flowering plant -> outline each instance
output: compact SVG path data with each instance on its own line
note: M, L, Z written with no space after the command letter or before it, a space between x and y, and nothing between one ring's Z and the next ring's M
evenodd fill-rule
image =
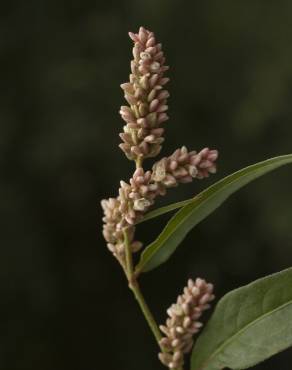
M121 181L117 197L102 201L104 216L103 234L109 250L117 260L124 271L131 289L135 296L159 346L158 356L163 365L171 369L182 370L185 364L185 356L193 349L194 337L203 325L198 319L214 299L213 285L200 278L194 280L189 279L182 293L167 311L168 317L165 324L158 326L141 292L138 281L140 274L153 269L167 261L191 229L223 203L230 195L248 183L264 174L285 164L292 163L292 155L284 155L261 162L242 169L217 182L193 198L166 206L149 212L158 196L164 196L168 189L198 179L203 179L216 172L217 150L205 148L199 151L189 151L184 145L168 157L162 158L154 164L151 170L144 169L145 159L158 156L164 141L165 123L168 119L167 110L167 100L169 94L165 87L169 79L164 76L169 67L165 65L165 59L161 44L157 43L154 33L140 26L139 33L128 33L134 43L130 77L129 81L121 85L128 105L121 107L120 114L125 123L121 136L122 142L120 147L128 159L135 163L135 170L129 182ZM219 301L213 315L194 346L191 364L191 370L219 370L227 367L233 369L245 369L292 345L292 268L264 278L229 293ZM155 241L145 248L141 254L138 264L134 267L132 255L143 249L143 243L135 239L135 229L138 224L176 209L180 209L170 220Z

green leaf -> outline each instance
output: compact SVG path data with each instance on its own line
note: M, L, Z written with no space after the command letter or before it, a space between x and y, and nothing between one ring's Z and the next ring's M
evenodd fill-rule
M136 269L137 273L153 269L166 261L172 254L190 230L222 204L229 196L250 182L263 175L279 167L292 162L292 154L277 157L249 166L234 173L224 178L208 188L191 200L172 217L156 240L147 247L142 254Z
M198 340L192 354L191 370L218 370L228 368L235 370L249 368L292 345L292 268L263 278L229 293L220 300L213 315Z
M171 204L170 205L164 206L155 210L151 211L144 216L137 224L139 224L145 221L155 218L164 214L172 211L176 209L181 208L186 205L190 203L194 198L193 198Z

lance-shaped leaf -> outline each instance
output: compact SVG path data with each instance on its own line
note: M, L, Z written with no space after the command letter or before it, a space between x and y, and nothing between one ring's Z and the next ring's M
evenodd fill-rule
M229 293L220 300L213 315L198 340L192 354L191 370L220 370L226 368L235 370L248 368L291 346L292 346L292 268L263 278Z
M179 245L190 230L202 220L205 218L224 202L229 196L250 182L263 175L279 167L292 162L292 154L277 157L249 166L234 173L217 182L198 195L182 208L172 217L156 240L147 247L142 254L136 269L137 273L150 270L165 262L172 254Z

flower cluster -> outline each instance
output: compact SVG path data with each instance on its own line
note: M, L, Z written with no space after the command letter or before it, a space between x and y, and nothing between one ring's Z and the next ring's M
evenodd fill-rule
M205 148L198 153L194 151L188 152L186 147L179 148L169 157L164 158L154 164L152 171L145 171L141 167L137 169L128 183L121 181L121 185L118 197L102 201L102 205L105 215L103 219L104 223L103 234L108 243L108 247L113 254L121 259L124 259L125 250L122 229L127 228L130 232L130 245L132 252L136 252L142 247L142 243L134 240L134 224L141 219L150 206L154 204L155 198L160 195L165 195L167 189L178 185L178 183L185 183L190 182L195 178L201 179L216 171L216 167L215 162L218 155L218 151Z
M126 123L120 136L123 141L119 146L130 160L140 161L149 157L154 157L161 151L161 145L164 140L162 136L164 132L164 128L160 127L162 123L169 119L166 113L168 107L166 103L169 96L169 92L162 87L167 83L169 79L163 76L168 67L164 65L165 59L161 44L156 43L154 34L141 26L137 34L129 33L130 37L134 42L133 52L134 60L131 61L131 68L130 81L121 85L124 91L125 97L130 106L122 106L119 112Z
M144 171L141 164L145 158L155 156L160 152L164 130L160 125L168 119L166 112L167 108L166 101L169 95L163 87L169 79L163 76L168 67L164 65L165 60L160 43L156 43L154 34L141 26L137 34L128 33L134 42L133 54L134 58L131 64L130 82L121 85L130 106L122 106L120 112L122 117L126 123L124 127L124 132L120 134L123 142L120 146L130 160L135 160L137 168L129 182L121 181L118 197L102 201L102 207L104 211L104 218L103 233L109 249L118 260L124 265L125 259L125 249L124 230L127 230L128 240L131 251L136 252L142 247L142 243L134 239L135 225L154 203L157 196L165 194L167 189L176 186L180 183L190 182L194 178L201 179L216 171L215 161L218 155L218 151L205 148L199 152L189 151L184 147L176 150L170 157L164 158L154 164L152 170Z
M218 156L218 151L205 148L198 153L195 151L188 152L187 148L184 146L181 148L176 150L170 157L164 158L157 162L153 167L153 172L152 179L168 187L177 186L178 183L186 183L190 182L195 178L202 179L209 176L209 173L216 173L216 166L215 162Z
M209 303L214 299L213 290L213 285L206 283L204 279L197 278L195 282L190 279L184 290L183 294L178 297L176 304L174 304L166 311L169 317L166 321L166 325L161 325L160 329L166 335L160 340L160 344L164 351L159 354L159 358L163 364L171 369L175 369L183 366L184 358L184 354L189 352L193 345L193 335L199 331L202 325L202 323L198 321L204 310L209 309Z
M103 223L104 221L103 229L103 233L104 237L107 242L107 247L120 262L122 265L124 264L125 252L123 229L127 228L128 241L132 252L136 252L141 249L142 243L134 240L134 236L135 230L134 226L130 226L125 219L125 217L121 211L122 207L122 203L120 197L115 198L111 198L102 200L101 204L104 212Z

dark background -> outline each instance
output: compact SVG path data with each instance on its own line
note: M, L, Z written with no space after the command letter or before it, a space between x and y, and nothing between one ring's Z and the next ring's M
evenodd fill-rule
M106 248L101 233L101 218L100 199L115 195L121 178L127 180L133 171L133 166L117 147L122 123L117 111L124 102L119 84L128 79L132 45L127 36L129 30L136 31L141 24L156 32L157 38L161 40L170 66L170 120L167 124L167 139L162 155L167 155L183 143L193 150L208 146L220 149L219 174L207 180L178 188L168 193L165 203L189 197L225 175L251 163L281 154L292 152L292 20L292 2L275 0L172 1L161 0L129 1L50 1L29 0L1 2L0 42L1 64L0 150L1 172L0 194L1 226L0 284L1 288L0 368L4 370L129 370L164 369L157 360L157 348L116 262ZM292 168L288 166L266 176L239 192L191 233L167 264L143 277L141 286L160 324L164 321L166 308L172 303L189 277L201 276L215 283L217 298L233 288L292 265L291 194ZM292 353L290 349L254 369L291 369ZM164 217L139 228L139 238L151 241L168 218Z

